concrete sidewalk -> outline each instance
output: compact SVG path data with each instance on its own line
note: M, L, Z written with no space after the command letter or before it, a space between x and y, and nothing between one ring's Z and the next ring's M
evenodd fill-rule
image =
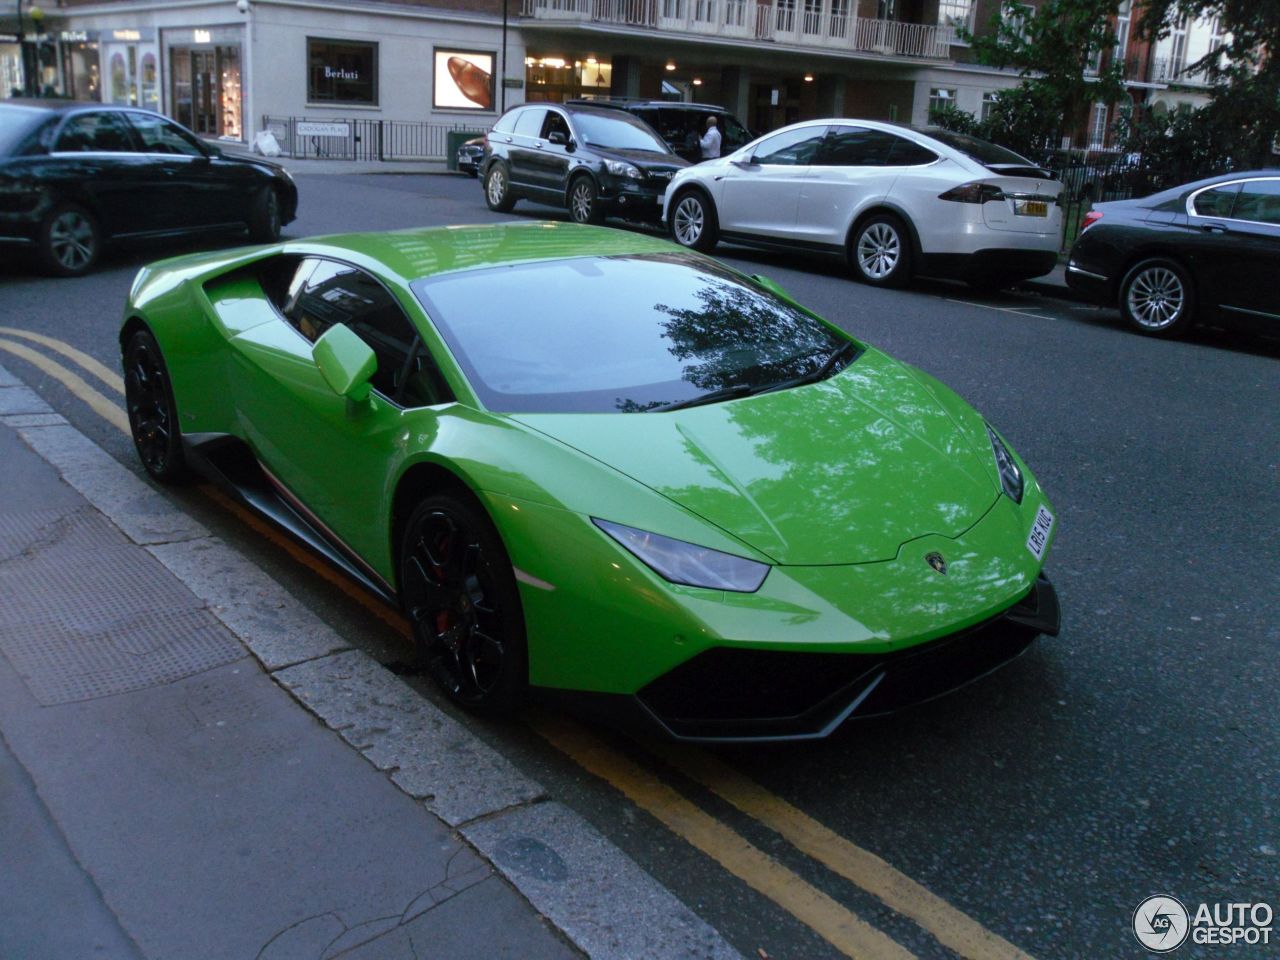
M6 487L0 517L0 958L18 960L68 957L308 960L395 958L685 958L733 960L737 955L716 932L583 821L476 737L300 606L270 578L106 454L0 366L0 457Z
M238 142L218 141L206 141L209 145L218 147L229 156L246 157L263 160L280 165L294 175L418 174L444 174L461 177L466 175L456 171L449 171L446 160L432 161L383 161L307 159L294 159L286 156L272 158L253 153L249 145Z

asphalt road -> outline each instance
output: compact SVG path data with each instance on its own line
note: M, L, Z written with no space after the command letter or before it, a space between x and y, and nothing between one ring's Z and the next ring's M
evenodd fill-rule
M1280 901L1280 667L1277 599L1280 595L1280 342L1207 330L1176 344L1127 334L1114 313L1020 292L978 297L962 286L923 282L906 291L875 290L846 280L841 264L722 247L718 254L734 267L771 276L811 307L860 337L948 382L993 421L1036 473L1057 510L1059 538L1047 564L1063 605L1063 631L993 677L955 695L895 718L853 724L820 745L694 752L691 759L601 732L601 737L808 884L923 958L956 956L932 936L870 895L856 871L845 877L695 781L718 760L833 832L879 857L1032 957L1144 957L1130 930L1133 910L1147 895L1170 894L1188 903ZM823 958L841 955L806 922L726 870L538 735L535 724L477 725L483 736L592 821L750 957ZM300 177L301 216L286 235L492 221L476 182L454 176ZM174 249L115 254L93 276L71 281L32 277L10 258L0 264L0 325L57 338L118 369L115 332L136 267ZM174 496L347 635L393 667L405 657L398 632L201 497L180 491ZM135 466L129 442L43 370L17 356L0 352L0 360L121 462ZM1247 957L1268 955L1266 947L1186 946L1176 956ZM563 216L521 203L511 217Z

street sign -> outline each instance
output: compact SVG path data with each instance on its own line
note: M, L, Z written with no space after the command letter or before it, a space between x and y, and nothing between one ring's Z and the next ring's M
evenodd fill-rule
M300 121L296 125L296 132L298 136L321 137L350 137L350 123L338 122L322 122Z

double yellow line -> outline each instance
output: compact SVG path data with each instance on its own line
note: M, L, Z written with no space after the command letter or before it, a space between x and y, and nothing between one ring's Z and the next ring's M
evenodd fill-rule
M815 932L845 956L859 960L910 960L914 954L748 841L745 837L708 813L652 771L652 763L666 765L707 790L789 843L793 848L874 897L952 951L969 960L1032 960L1028 955L883 860L840 835L704 751L684 746L648 743L635 745L652 760L650 767L618 751L568 718L534 713L527 720L543 739L589 772L609 784L668 829ZM120 397L125 392L120 375L63 341L30 331L0 326L0 349L27 361L55 379L97 414L128 436L128 419L118 400L108 397L74 371L21 341L32 342L71 361ZM404 635L412 636L407 621L271 525L207 485L202 486L202 492Z

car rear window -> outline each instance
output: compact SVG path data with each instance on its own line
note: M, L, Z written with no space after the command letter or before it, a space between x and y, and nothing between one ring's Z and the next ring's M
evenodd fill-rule
M1008 167L1012 166L1029 167L1038 166L1025 158L1008 149L974 137L952 131L932 128L912 128L941 143L963 153L977 162L989 167Z
M818 319L729 269L683 253L589 257L526 263L420 279L411 285L485 407L496 412L558 412L629 413L692 400L723 390L760 389L814 372L846 340Z

